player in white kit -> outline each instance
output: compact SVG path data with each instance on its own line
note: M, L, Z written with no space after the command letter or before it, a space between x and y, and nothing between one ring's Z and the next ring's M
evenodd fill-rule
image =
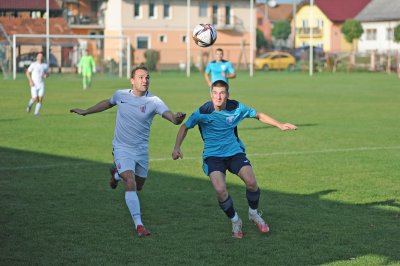
M26 71L26 75L31 89L31 98L26 109L27 112L29 113L34 103L36 102L35 111L33 115L38 116L41 106L43 100L44 92L44 80L48 75L48 65L43 62L43 53L39 52L36 57L36 61L29 66Z
M175 114L171 112L164 102L158 97L151 94L148 90L150 78L147 68L143 66L139 66L132 71L130 81L133 89L119 90L114 93L110 99L106 99L91 107L85 110L77 108L69 110L80 115L85 115L104 111L116 105L118 106L113 142L113 152L115 167L112 171L110 185L113 189L117 187L118 181L123 180L126 188L125 197L125 201L131 214L138 236L149 236L150 232L144 227L141 219L140 204L137 192L141 190L147 177L148 171L148 146L151 124L155 115L158 114L176 125L181 124L185 117L185 114L181 112Z

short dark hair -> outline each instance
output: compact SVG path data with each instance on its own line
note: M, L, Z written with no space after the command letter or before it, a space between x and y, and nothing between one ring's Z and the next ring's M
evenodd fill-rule
M148 72L148 70L146 66L144 65L138 65L140 66L136 66L131 72L131 78L132 78L134 77L137 70L143 70Z
M229 92L229 84L226 82L222 80L217 80L213 82L211 86L211 90L215 87L224 87L226 90L226 92Z
M224 53L223 49L221 48L217 48L216 51L220 51L220 52Z

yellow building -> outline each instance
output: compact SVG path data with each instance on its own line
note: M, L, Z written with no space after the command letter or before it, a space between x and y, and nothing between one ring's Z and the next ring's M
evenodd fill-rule
M350 1L346 0L315 0L312 8L308 2L300 6L296 14L295 25L295 47L310 46L310 32L312 29L312 45L323 48L324 52L334 52L332 53L352 51L352 44L348 43L341 32L341 28L344 22L348 19L353 19L371 0L354 0ZM311 16L313 19L309 20Z

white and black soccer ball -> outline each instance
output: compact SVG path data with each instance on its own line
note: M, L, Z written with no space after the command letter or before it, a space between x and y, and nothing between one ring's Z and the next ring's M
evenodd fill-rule
M194 29L192 37L197 46L204 47L208 47L214 44L217 38L217 32L214 26L210 24L197 24Z

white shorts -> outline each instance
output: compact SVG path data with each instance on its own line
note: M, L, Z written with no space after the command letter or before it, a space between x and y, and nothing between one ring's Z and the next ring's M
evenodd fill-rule
M36 85L32 87L31 88L31 94L32 98L41 97L45 96L44 95L44 84L38 84L40 85Z
M134 153L135 152L130 152L124 149L114 149L113 152L114 161L117 168L118 173L120 173L124 172L128 170L132 170L136 176L143 177L141 178L146 178L148 174L148 156L139 156Z

